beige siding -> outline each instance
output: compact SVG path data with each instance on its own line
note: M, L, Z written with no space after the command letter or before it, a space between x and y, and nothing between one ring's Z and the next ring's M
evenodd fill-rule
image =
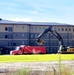
M31 26L30 28L30 32L33 33L39 33L45 31L43 30L49 26ZM55 30L59 33L68 33L69 28L68 27L64 26L53 26L53 29L57 29ZM67 32L65 29L67 28ZM62 30L63 27L63 32ZM33 29L32 30L32 28L33 28ZM37 29L36 30L36 28L37 28ZM60 29L60 30L59 31L59 29ZM71 31L70 32L71 34Z
M5 27L12 27L12 25L0 25L0 32L7 32L9 31L5 31Z
M68 31L68 27L64 26L54 26L53 28L55 29L56 27L56 31L59 33L67 33ZM63 32L62 30L63 28ZM67 28L67 32L66 30Z
M39 33L45 31L43 30L49 26L30 26L30 33Z
M27 25L14 25L13 28L13 32L29 32L29 26Z

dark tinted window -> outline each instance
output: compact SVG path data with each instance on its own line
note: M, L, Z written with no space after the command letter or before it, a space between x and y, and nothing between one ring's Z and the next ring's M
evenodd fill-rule
M7 31L7 27L5 27L5 31Z
M8 35L5 35L5 38L8 38Z

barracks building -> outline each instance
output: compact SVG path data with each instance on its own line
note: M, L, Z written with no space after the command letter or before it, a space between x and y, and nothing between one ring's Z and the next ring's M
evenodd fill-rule
M52 26L53 28L54 29L62 36L63 40L65 46L74 46L74 25L66 24L51 22L18 22L6 20L4 20L0 18L0 48L1 46L8 47L10 50L15 48L16 46L23 45L30 46L28 45L33 46L37 46L36 40L39 34L42 33L45 29L46 28L49 26ZM45 45L47 49L47 53L57 53L59 45L58 40L58 39L50 33L47 33L46 35L41 38L45 40L44 47Z

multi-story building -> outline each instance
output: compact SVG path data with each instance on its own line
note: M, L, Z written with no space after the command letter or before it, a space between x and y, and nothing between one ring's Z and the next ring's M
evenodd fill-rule
M5 20L0 19L0 46L10 47L8 48L13 49L16 47L14 46L25 45L35 46L37 45L36 40L39 34L44 31L46 27L51 26L61 35L64 41L64 45L67 46L74 46L74 25L64 24L58 23L44 22L16 22ZM44 36L41 38L44 39L46 42L43 44L45 45L47 49L47 53L57 53L59 46L58 39L49 32L50 33L48 33Z

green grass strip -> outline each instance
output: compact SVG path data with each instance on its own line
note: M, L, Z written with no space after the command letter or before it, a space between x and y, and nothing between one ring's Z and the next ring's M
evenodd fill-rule
M33 54L35 55L31 54L33 55L0 55L0 62L42 62L53 61L66 60L74 60L74 54L40 54L42 55L38 54Z

